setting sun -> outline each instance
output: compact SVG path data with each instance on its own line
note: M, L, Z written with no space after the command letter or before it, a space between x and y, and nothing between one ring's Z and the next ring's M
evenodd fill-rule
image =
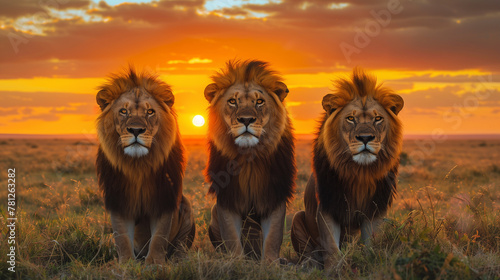
M196 115L195 117L194 115L192 122L194 126L198 127L202 127L205 123L204 117L200 115Z

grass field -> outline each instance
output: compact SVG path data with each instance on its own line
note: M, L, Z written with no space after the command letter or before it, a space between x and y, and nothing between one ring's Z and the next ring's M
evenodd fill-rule
M7 242L8 228L3 226L0 231L0 280L8 277L34 279L44 278L53 279L83 278L164 279L324 279L331 277L345 279L500 279L500 140L449 140L438 142L406 139L399 179L399 194L383 225L383 230L369 247L362 246L356 238L342 246L341 261L331 276L326 276L320 271L297 265L264 265L252 260L234 260L215 251L208 240L207 227L210 220L210 208L214 202L206 193L208 189L202 173L206 160L204 141L192 139L184 141L188 152L188 164L184 181L184 192L191 201L196 215L197 233L193 247L185 258L172 260L164 267L147 267L140 263L132 262L122 265L118 265L109 217L105 212L102 198L97 186L94 163L96 144L87 140L24 140L0 139L0 205L2 224L7 224L7 191L8 168L16 168L17 223L16 232L16 273L7 271ZM298 171L296 194L287 212L285 235L281 253L293 264L297 259L290 242L290 225L293 214L303 208L303 193L310 171L311 140L298 140L296 152Z

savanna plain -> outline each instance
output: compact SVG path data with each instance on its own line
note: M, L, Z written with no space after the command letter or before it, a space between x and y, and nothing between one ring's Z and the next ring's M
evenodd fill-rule
M7 239L8 229L5 225L0 230L0 279L12 278L31 279L262 279L500 279L500 140L439 140L405 139L401 161L398 195L383 224L382 229L370 246L363 246L357 237L351 237L342 245L340 262L330 275L325 275L322 271L298 264L299 258L293 250L290 239L290 226L294 212L303 209L303 193L311 171L311 158L312 140L300 138L295 146L298 170L295 199L289 204L281 255L289 261L288 265L265 264L249 259L233 259L213 249L207 231L213 199L206 195L209 186L204 181L203 171L207 159L205 139L184 139L187 152L188 162L184 180L184 194L191 200L195 214L197 232L193 246L185 257L170 260L165 267L147 266L140 262L118 263L109 216L104 209L102 195L98 189L94 164L97 146L96 141L83 139L0 139L0 217L3 225L7 224L7 181L9 168L16 168L17 226L16 273L8 271L7 256L8 252Z

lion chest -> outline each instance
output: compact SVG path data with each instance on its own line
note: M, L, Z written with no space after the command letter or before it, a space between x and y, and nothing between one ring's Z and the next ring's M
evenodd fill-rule
M135 169L135 172L124 172L112 166L103 156L102 152L98 152L98 156L97 167L99 184L104 194L105 206L107 210L125 217L138 218L146 216L151 217L157 217L167 212L174 211L178 206L182 195L181 186L181 178L180 173L176 176L170 172L166 165L155 171L147 171Z
M207 169L207 178L211 184L209 192L216 195L217 199L217 204L221 207L239 214L245 216L250 213L254 213L261 217L266 217L279 206L288 201L293 196L295 172L296 173L292 141L286 142L289 146L284 148L279 146L276 152L272 154L242 154L235 158L231 158L225 157L212 143L210 146L210 157Z
M323 211L327 211L333 218L343 226L348 226L354 228L358 228L365 219L372 219L384 214L392 203L396 188L395 176L389 175L379 180L361 180L345 181L338 177L334 171L325 176L318 176L318 188L321 207Z
M147 214L149 208L154 207L153 203L155 202L154 197L158 195L157 188L159 187L156 182L150 178L141 174L135 177L129 178L128 184L124 187L124 191L128 200L128 204L130 208L130 211L136 215L139 213Z
M260 212L261 209L265 209L267 204L267 198L269 195L266 191L269 183L268 179L269 175L265 167L257 164L250 163L242 165L242 166L238 175L236 188L239 188L239 201L241 201L240 213L249 212L253 210Z
M237 172L230 177L229 184L221 187L215 187L216 183L212 184L211 188L216 189L217 197L217 202L220 206L238 213L242 216L246 216L252 214L261 217L265 217L270 214L273 210L283 202L287 200L290 194L282 190L283 186L277 184L273 184L273 180L279 180L278 175L272 173L268 166L259 164L258 162L253 163L240 164Z

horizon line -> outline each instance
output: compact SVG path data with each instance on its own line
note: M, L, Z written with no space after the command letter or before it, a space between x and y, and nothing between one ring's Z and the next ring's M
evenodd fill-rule
M97 134L10 134L6 134L0 133L0 139L87 139L93 141L97 140ZM454 134L443 134L438 137L445 137L449 139L495 139L500 139L500 133L458 133ZM408 140L415 139L426 139L435 137L431 134L427 134L423 133L419 134L415 133L410 133L405 135L404 133L403 138ZM184 139L198 139L205 138L207 134L188 134L180 136ZM295 137L300 140L305 139L314 139L317 133L312 133L310 134L295 134Z

